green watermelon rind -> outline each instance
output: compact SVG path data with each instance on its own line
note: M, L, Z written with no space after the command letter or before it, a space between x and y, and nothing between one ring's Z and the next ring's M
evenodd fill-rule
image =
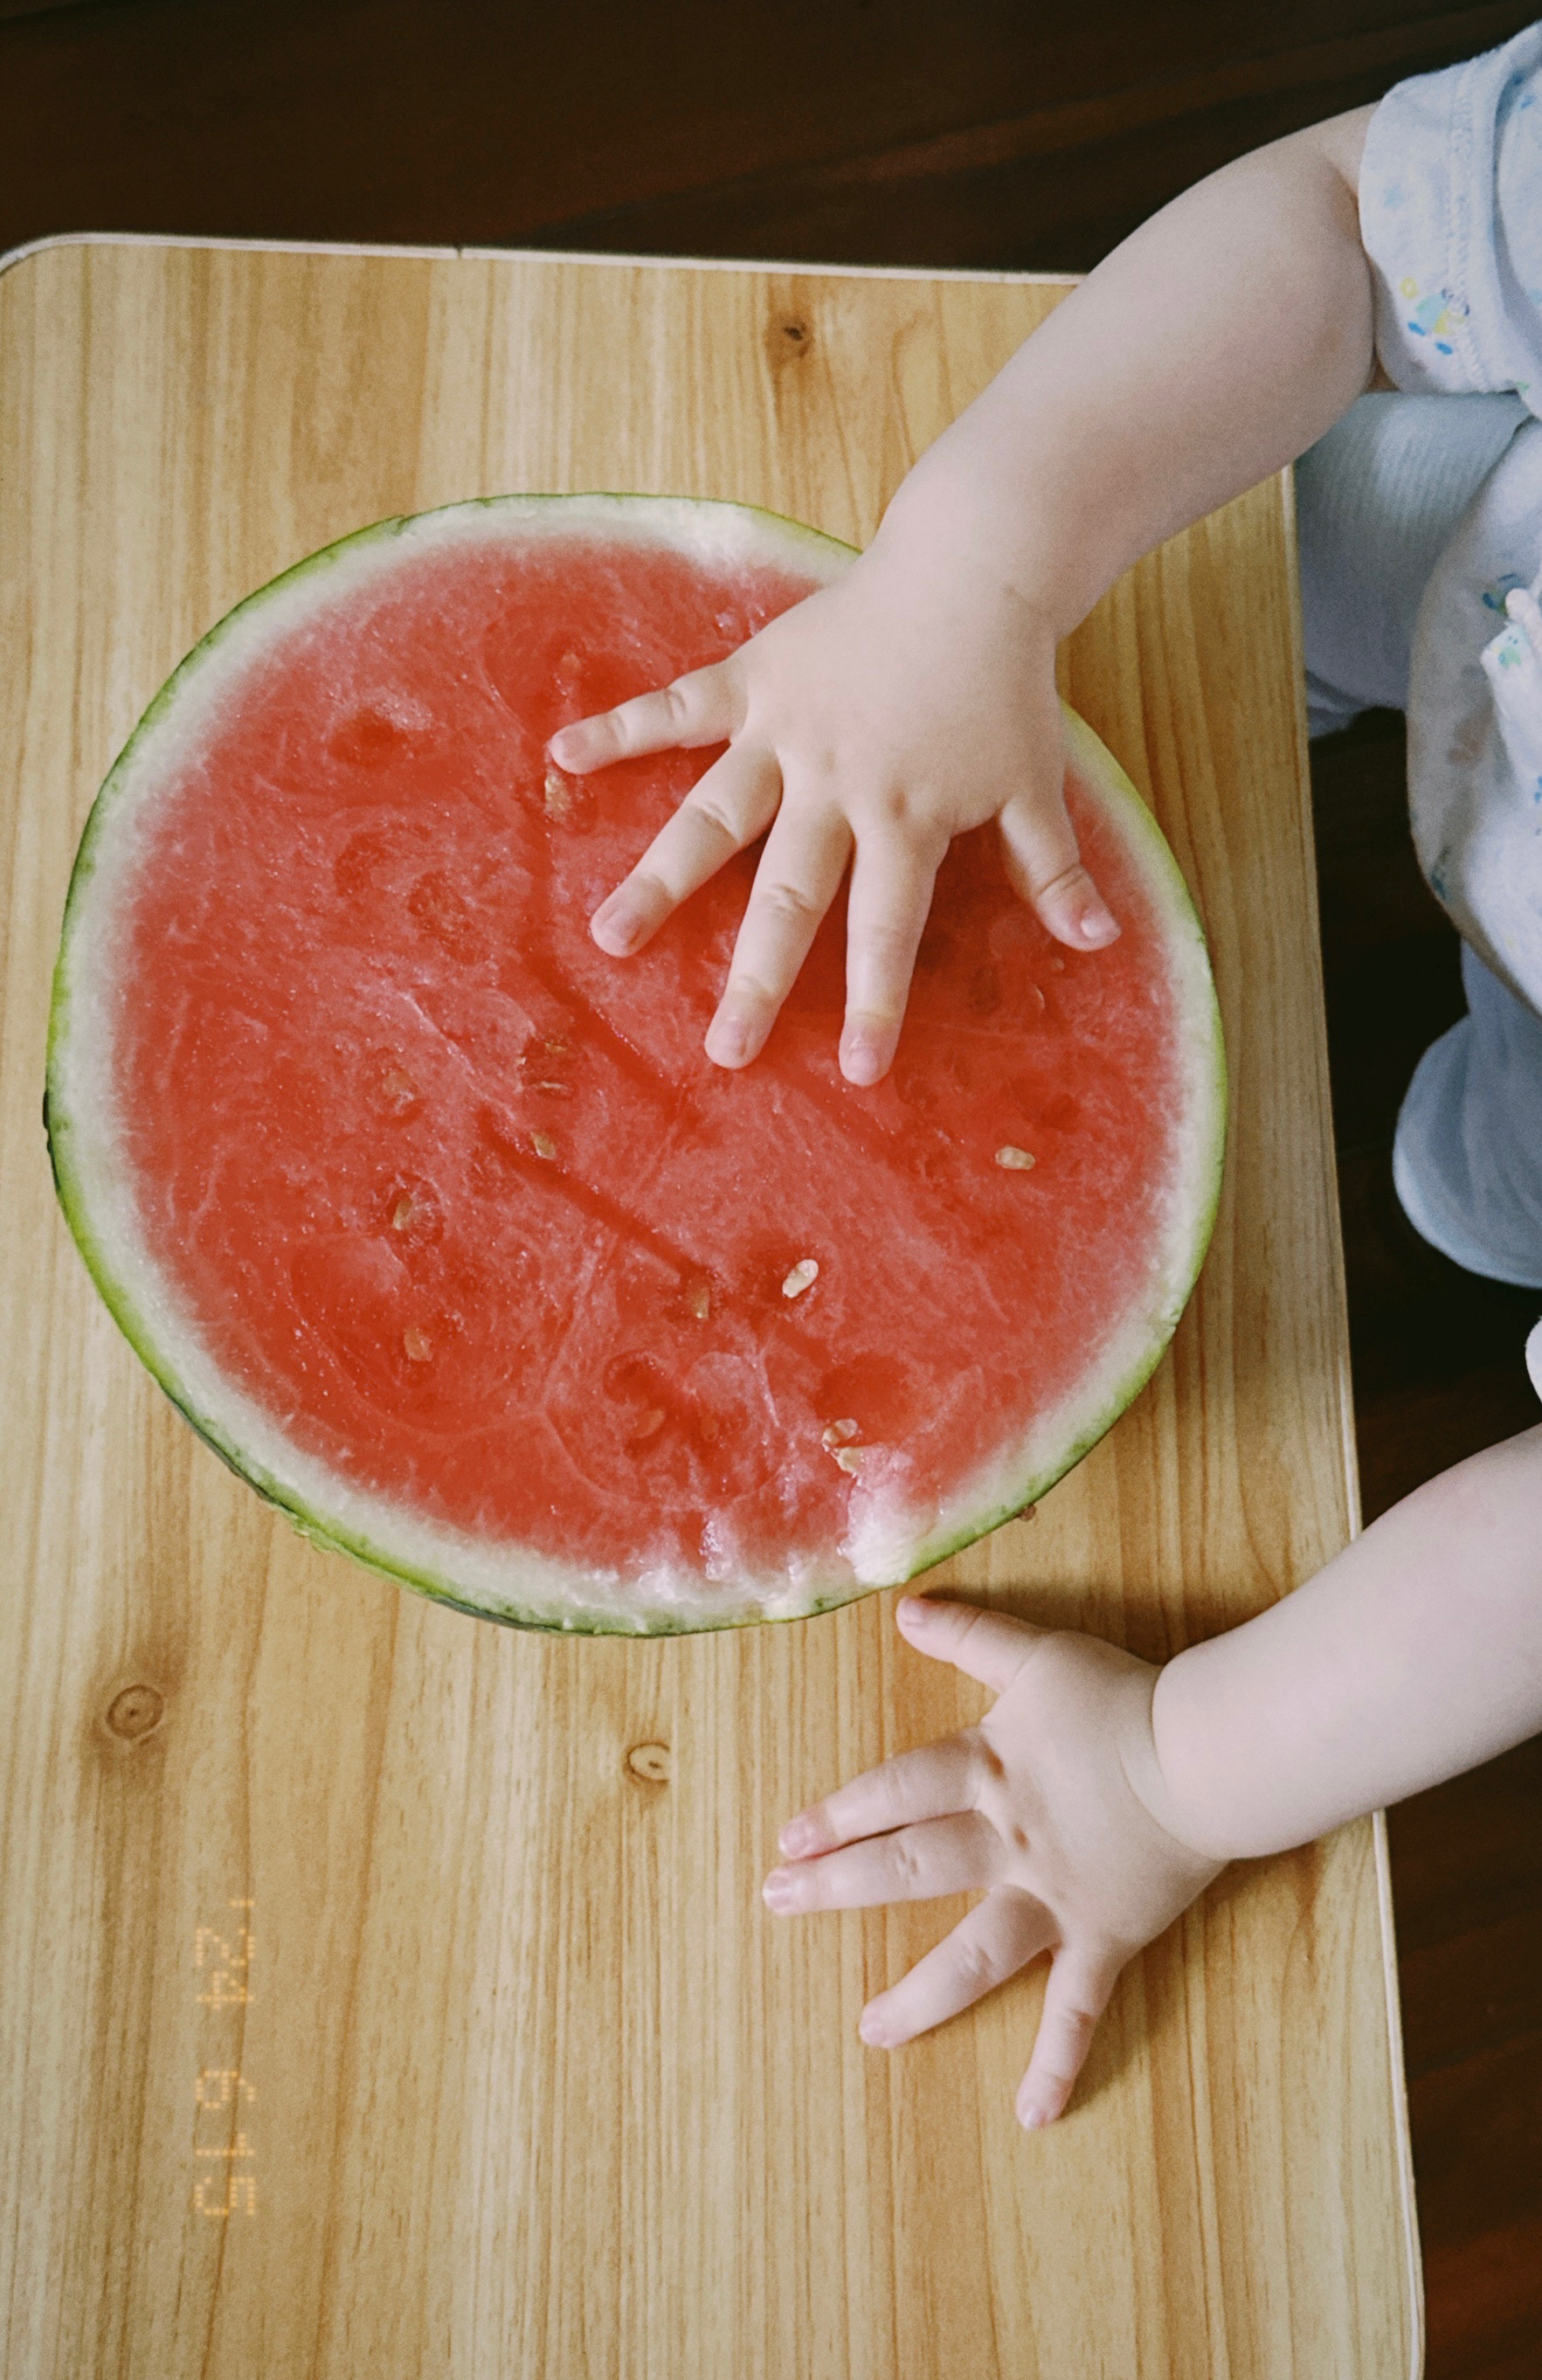
M1189 1081L1202 1111L1193 1178L1204 1187L1192 1210L1192 1228L1160 1316L1148 1323L1136 1360L1105 1393L1069 1450L961 1517L956 1506L940 1528L910 1545L882 1576L861 1575L827 1593L776 1591L774 1610L759 1599L666 1607L638 1599L619 1578L612 1599L564 1594L560 1609L522 1603L514 1593L478 1602L442 1572L415 1562L322 1512L200 1407L128 1282L122 1279L92 1219L91 1193L76 1162L76 1124L66 1088L82 917L103 853L150 742L205 685L210 662L227 660L241 629L272 617L274 601L315 588L330 572L398 538L484 514L583 528L606 526L646 542L700 544L682 533L753 526L766 537L757 560L803 567L828 581L849 565L856 550L806 525L758 507L712 501L597 492L581 495L518 495L476 499L425 514L394 516L353 532L296 564L235 605L193 647L150 703L108 772L86 824L70 880L51 1002L43 1119L59 1203L94 1282L120 1330L172 1402L220 1460L322 1550L342 1552L385 1578L472 1616L551 1633L660 1635L810 1617L929 1569L1042 1496L1102 1436L1145 1384L1164 1353L1203 1260L1220 1189L1226 1102L1224 1055L1202 929L1181 872L1145 801L1090 729L1065 706L1069 752L1096 793L1120 810L1170 926L1169 947L1190 953L1184 1011L1205 1050ZM526 1568L549 1576L563 1566L527 1553ZM572 1582L600 1583L574 1567Z

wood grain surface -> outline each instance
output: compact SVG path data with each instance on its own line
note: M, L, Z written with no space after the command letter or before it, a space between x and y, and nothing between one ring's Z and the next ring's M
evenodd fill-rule
M777 1923L758 1900L780 1817L846 1774L979 1712L979 1692L906 1652L880 1597L813 1622L648 1645L526 1638L439 1609L303 1544L196 1442L114 1332L54 1208L38 1115L49 971L73 845L105 766L174 662L232 601L301 553L372 517L501 489L625 486L747 499L863 542L901 472L1062 294L1046 283L101 244L48 247L0 273L0 791L6 818L0 1200L8 1360L0 1391L9 1553L0 1582L0 2361L18 2375L486 2375L511 2380L1166 2380L1405 2375L1417 2368L1419 2317L1381 1831L1367 1821L1292 1858L1236 1867L1125 1975L1067 2119L1029 2140L1011 2114L1041 1985L1033 1974L894 2057L861 2047L857 2011L958 1913L945 1905ZM1284 1593L1345 1540L1354 1501L1287 503L1271 483L1171 543L1118 586L1065 651L1065 687L1154 802L1208 922L1234 1077L1232 1159L1211 1257L1169 1359L1116 1431L1039 1508L936 1574L974 1594L1161 1656Z

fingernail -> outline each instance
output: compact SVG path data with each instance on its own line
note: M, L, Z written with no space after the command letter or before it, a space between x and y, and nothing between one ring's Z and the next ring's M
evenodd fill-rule
M762 1898L769 1908L778 1911L791 1907L795 1892L795 1881L783 1870L774 1870L768 1876L762 1887Z
M787 1857L802 1857L811 1852L818 1847L818 1832L811 1821L800 1817L789 1822L782 1830L778 1838L779 1848Z
M840 1055L841 1070L845 1078L856 1087L868 1087L879 1080L884 1066L885 1053L876 1038L865 1032L857 1031L850 1034L844 1039Z
M708 1055L717 1063L731 1067L744 1063L749 1056L750 1038L747 1027L736 1018L715 1019L708 1033L706 1043Z
M1084 909L1075 922L1075 930L1082 942L1088 947L1104 947L1119 937L1121 929L1111 914L1099 905Z
M1050 2114L1044 2107L1035 2105L1031 2105L1026 2108L1019 2110L1019 2119L1024 2129L1030 2130L1043 2128L1052 2120Z
M863 2042L869 2046L885 2047L892 2046L894 2035L891 2027L882 2017L869 2010L865 2010L859 2022L858 2034Z
M599 946L613 956L627 955L634 950L642 937L643 920L637 913L613 896L595 912L590 921L591 935Z
M926 1599L908 1596L901 1597L896 1607L896 1617L907 1625L924 1624L929 1613L929 1608Z
M556 732L550 740L547 748L550 757L561 765L566 754L577 752L577 747L574 742L575 731L565 728Z

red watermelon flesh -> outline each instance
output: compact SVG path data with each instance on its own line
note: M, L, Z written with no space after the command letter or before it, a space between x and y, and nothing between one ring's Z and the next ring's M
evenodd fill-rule
M121 1194L167 1321L134 1334L176 1394L188 1348L267 1430L208 1423L208 1395L179 1398L239 1465L324 1535L471 1605L517 1617L650 1628L810 1608L911 1568L1007 1511L1062 1420L1084 1441L1112 1416L1086 1393L1100 1366L1145 1377L1186 1292L1215 1192L1217 1044L1199 1063L1192 932L1146 840L1096 783L1099 748L1082 732L1067 792L1084 856L1124 929L1110 950L1081 955L1058 946L1008 886L993 828L959 839L941 869L896 1066L882 1085L856 1090L837 1071L844 936L829 918L761 1060L730 1075L701 1053L755 865L743 855L627 962L600 953L587 921L714 755L668 754L573 779L544 758L554 729L724 654L838 568L823 543L775 523L716 552L710 540L613 534L605 514L529 534L524 508L498 533L404 539L326 601L272 604L212 698L168 718L96 924L99 1063ZM392 1551L382 1508L414 1546L470 1548L477 1561Z

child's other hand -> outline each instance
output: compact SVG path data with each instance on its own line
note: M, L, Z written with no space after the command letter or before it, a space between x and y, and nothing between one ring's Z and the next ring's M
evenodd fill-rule
M898 1984L868 2003L859 2030L869 2046L893 2048L964 2010L1046 1950L1052 1956L1036 2045L1015 2100L1019 2120L1031 2128L1062 2114L1121 1969L1196 1898L1223 1864L1187 1847L1160 1820L1167 1800L1150 1727L1157 1670L1095 1638L1047 1631L961 1604L905 1597L895 1615L907 1642L930 1657L949 1660L997 1692L995 1706L978 1726L887 1761L791 1820L778 1838L786 1864L767 1877L763 1897L777 1913L852 1908L983 1888L987 1896Z
M934 547L892 554L881 537L842 580L792 607L724 661L559 732L549 748L561 768L584 773L627 756L726 741L728 746L590 923L599 947L618 957L640 949L675 908L736 853L770 829L720 1004L705 1038L709 1057L732 1068L759 1054L850 861L846 1006L839 1059L846 1078L862 1086L879 1081L892 1062L937 868L953 835L997 818L1014 881L1053 935L1077 949L1101 947L1120 930L1080 860L1063 799L1064 745L1053 675L1054 634L1038 609L977 571L940 564Z

